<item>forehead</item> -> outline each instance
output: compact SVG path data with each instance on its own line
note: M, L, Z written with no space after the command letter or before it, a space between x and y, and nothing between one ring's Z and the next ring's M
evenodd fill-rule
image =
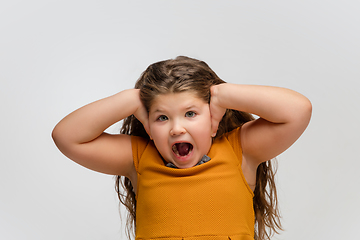
M150 108L150 112L166 110L177 108L178 109L186 108L191 107L201 107L205 104L209 104L203 100L204 99L199 98L197 94L195 92L187 91L185 92L175 93L161 94L159 95L154 99L152 104Z

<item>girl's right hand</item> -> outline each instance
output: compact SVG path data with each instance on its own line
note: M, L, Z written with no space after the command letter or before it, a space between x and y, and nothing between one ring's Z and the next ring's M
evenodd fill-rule
M109 134L104 131L113 124L133 114L141 121L147 131L149 130L147 113L140 100L139 95L139 89L128 89L111 96L89 104L71 113L59 122L55 127L52 134L55 143L61 152L69 158L81 165L90 169L100 172L113 175L123 175L131 178L135 173L132 154L131 137L125 134Z
M134 114L134 115L143 125L145 130L150 137L151 138L149 126L149 118L148 113L144 105L142 103L137 109Z

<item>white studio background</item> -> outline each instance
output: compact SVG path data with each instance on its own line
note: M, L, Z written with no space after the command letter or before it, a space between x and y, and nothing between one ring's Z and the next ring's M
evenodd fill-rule
M16 0L0 2L0 104L1 108L0 129L0 239L12 240L113 239L126 239L119 217L113 177L88 170L70 161L58 151L51 139L51 131L59 120L80 106L133 86L142 71L151 63L185 54L206 61L220 77L229 82L280 86L293 89L306 95L313 102L313 117L308 128L296 144L279 157L278 185L279 197L285 231L273 239L355 239L360 225L358 204L360 200L358 170L360 166L356 147L359 143L359 121L360 39L360 5L358 1L309 0L301 1L210 1L206 0L158 1L73 0L69 1L43 0ZM117 124L108 131L115 133L120 128Z

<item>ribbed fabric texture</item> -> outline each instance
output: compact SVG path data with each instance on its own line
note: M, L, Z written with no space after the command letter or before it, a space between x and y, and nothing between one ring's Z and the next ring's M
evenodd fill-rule
M214 141L208 155L212 159L204 164L185 169L177 169L166 167L161 157L152 142L139 137L132 137L132 143L134 163L138 174L137 196L137 207L136 240L144 239L168 239L173 240L177 239L194 240L217 239L254 240L254 226L253 193L246 182L241 169L242 153L239 139L240 133L240 127Z

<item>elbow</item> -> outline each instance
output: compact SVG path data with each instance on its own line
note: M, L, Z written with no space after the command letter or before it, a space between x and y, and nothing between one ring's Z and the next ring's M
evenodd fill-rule
M311 101L307 98L303 97L305 98L301 101L301 105L300 103L298 107L297 121L299 121L306 125L306 127L309 123L311 118L312 112L312 105Z
M66 134L65 130L58 124L57 124L54 128L51 134L51 136L55 144L59 149L61 152L62 150L62 148L68 145L69 140L67 136L70 134Z
M61 134L60 133L60 129L59 131L58 126L55 126L52 132L51 131L51 136L55 144L58 145Z
M303 125L307 126L311 118L312 112L312 105L311 101L307 98L303 96L302 96L290 105L292 107L287 109L287 117L285 121L283 122L292 123L298 125Z
M51 133L51 137L52 137L54 143L59 150L59 151L63 153L64 155L69 157L69 153L71 153L73 146L69 140L67 136L69 135L63 129L57 125L53 130Z
M304 111L304 115L310 120L312 113L312 104L310 100L306 98L306 100L305 100L303 105L304 105L303 107Z

